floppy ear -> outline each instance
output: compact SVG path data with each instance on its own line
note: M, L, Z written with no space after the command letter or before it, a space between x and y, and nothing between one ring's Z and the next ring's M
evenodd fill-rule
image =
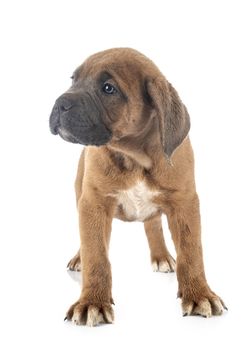
M190 119L186 108L180 99L177 92L170 83L168 83L164 77L160 77L153 80L147 81L147 92L150 98L152 106L156 111L158 115L159 119L161 135L161 139L164 150L168 158L170 158L174 151L182 142L188 134L190 127Z

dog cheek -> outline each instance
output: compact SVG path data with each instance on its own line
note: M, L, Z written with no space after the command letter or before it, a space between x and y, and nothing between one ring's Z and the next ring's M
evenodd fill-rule
M83 130L82 137L81 135L82 141L82 143L85 144L99 146L103 145L109 142L112 136L112 134L103 124L99 124L92 128L87 130Z

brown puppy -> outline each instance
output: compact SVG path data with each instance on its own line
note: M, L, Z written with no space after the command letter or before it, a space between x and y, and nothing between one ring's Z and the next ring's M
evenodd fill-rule
M108 248L111 231L112 219L116 217L122 220L143 221L150 248L153 267L156 271L168 272L175 270L175 262L166 248L162 232L161 215L166 214L177 254L176 269L179 286L178 295L182 300L183 315L199 314L205 317L222 314L225 305L219 297L211 290L206 281L203 264L200 228L199 202L195 186L193 153L188 135L190 124L188 112L175 90L151 61L136 50L121 48L97 53L86 60L74 73L72 86L68 91L57 99L50 118L51 133L58 134L67 141L88 145L81 154L75 186L78 206L81 244L80 251L69 263L69 269L82 270L83 286L79 300L71 306L67 314L67 319L79 324L94 326L102 322L112 323L114 318L113 309L111 268L108 256Z

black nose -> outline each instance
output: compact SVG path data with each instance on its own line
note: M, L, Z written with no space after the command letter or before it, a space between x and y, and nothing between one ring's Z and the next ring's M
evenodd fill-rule
M58 130L60 126L60 122L61 114L70 110L75 104L75 103L71 95L72 94L62 94L56 101L51 113L49 124L50 122L50 127L51 133L55 135L58 134Z
M58 129L60 125L60 111L59 107L57 103L56 102L52 110L49 121L50 130L52 134L57 135L58 133Z
M74 103L72 99L73 98L71 98L67 96L63 95L59 97L56 102L62 112L64 111L68 111L69 110L73 107Z

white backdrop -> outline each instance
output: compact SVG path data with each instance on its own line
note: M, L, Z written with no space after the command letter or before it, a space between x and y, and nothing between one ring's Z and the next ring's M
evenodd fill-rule
M166 1L116 1L55 1L9 1L1 2L0 9L1 61L0 68L1 84L0 191L1 209L0 254L1 282L0 295L1 327L0 348L5 349L44 349L80 347L95 349L166 348L203 349L233 347L246 350L249 345L246 333L248 321L248 175L248 89L249 73L248 35L249 31L247 1ZM66 263L76 251L79 244L77 217L73 189L74 176L81 147L67 143L50 134L48 126L49 115L55 99L69 86L71 73L88 55L103 49L128 45L141 51L152 59L175 87L188 108L192 120L191 136L196 158L196 178L201 204L205 265L209 284L227 303L230 311L221 317L206 319L181 316L180 302L176 298L177 285L175 275L151 273L148 248L142 224L114 222L110 254L113 271L113 294L115 301L116 324L91 329L62 322L68 306L79 296L79 285L66 271ZM171 240L165 221L165 238L173 253Z

